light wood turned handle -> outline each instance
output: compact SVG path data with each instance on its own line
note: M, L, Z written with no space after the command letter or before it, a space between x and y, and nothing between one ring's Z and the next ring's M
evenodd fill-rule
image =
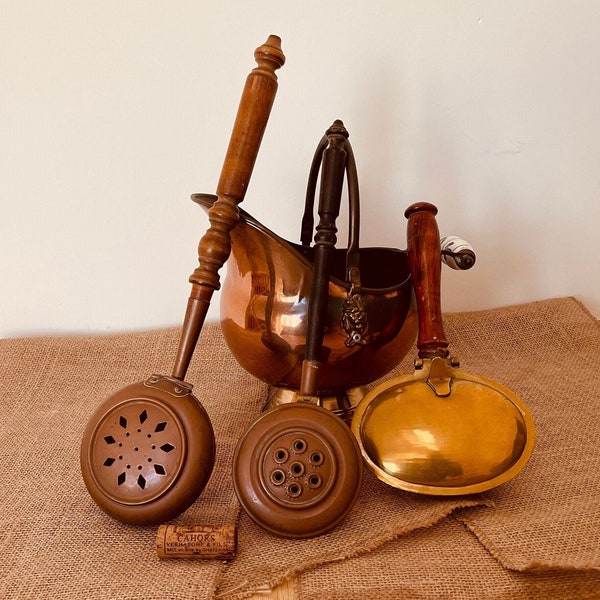
M244 199L278 86L275 70L284 65L285 58L281 48L281 41L279 37L271 35L263 45L256 49L254 55L258 66L248 75L238 109L217 188L217 199L208 212L210 227L200 241L198 251L200 264L189 279L192 284L203 286L216 290L220 287L218 272L229 256L231 249L229 233L239 220L238 204Z
M190 277L192 288L188 302L178 350L172 374L175 378L184 379L210 304L213 292L220 287L219 271L230 255L231 250L230 231L239 221L238 205L244 199L277 89L277 77L274 72L284 64L285 57L281 49L281 39L272 34L264 44L255 50L254 56L258 66L254 68L248 76L243 91L217 188L217 199L208 212L210 226L199 242L198 251L199 264Z

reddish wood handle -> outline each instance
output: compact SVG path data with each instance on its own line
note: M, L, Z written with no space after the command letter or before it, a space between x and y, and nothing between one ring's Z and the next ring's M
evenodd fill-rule
M410 269L416 296L418 317L419 323L417 345L420 358L432 358L436 356L447 357L449 353L447 340L443 329L441 303L441 255L439 231L436 220L437 209L434 205L427 203L417 203L410 206L404 213L408 220L407 229L407 241Z
M277 36L271 35L264 44L255 50L254 56L258 65L248 76L243 91L217 188L217 199L208 212L210 226L199 242L198 251L199 265L190 277L192 288L183 325L180 343L172 375L180 380L184 378L207 312L213 292L220 287L219 271L230 255L231 245L229 233L239 220L238 204L243 201L277 90L277 77L274 72L286 62L281 47L281 39Z

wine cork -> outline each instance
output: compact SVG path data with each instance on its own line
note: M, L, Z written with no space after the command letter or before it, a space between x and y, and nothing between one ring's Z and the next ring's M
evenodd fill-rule
M156 542L156 551L159 558L198 559L229 560L234 558L237 550L237 532L234 525L227 525L216 527L197 525L162 525L158 527Z

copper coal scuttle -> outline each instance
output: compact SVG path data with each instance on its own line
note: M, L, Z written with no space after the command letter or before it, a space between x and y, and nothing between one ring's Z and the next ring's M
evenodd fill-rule
M247 371L275 388L270 404L295 400L300 385L309 317L309 299L314 277L313 210L320 160L329 143L326 135L318 146L310 173L301 233L301 243L293 243L280 237L244 211L240 209L240 221L231 232L232 251L221 293L221 323L226 342L237 360ZM361 387L388 373L406 354L413 345L417 328L414 296L406 252L392 248L359 248L359 199L356 166L349 152L347 175L350 215L349 248L333 248L327 287L327 303L324 316L321 365L315 396L317 401L340 411L347 411L361 394ZM207 210L216 197L197 194L192 198ZM345 132L340 121L334 127Z

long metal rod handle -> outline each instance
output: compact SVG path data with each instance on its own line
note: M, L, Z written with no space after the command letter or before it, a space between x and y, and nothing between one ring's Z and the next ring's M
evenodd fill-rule
M217 199L208 212L210 226L199 242L198 253L199 265L190 277L192 288L183 325L180 343L173 370L173 378L184 379L208 310L213 293L220 288L219 271L229 257L231 250L230 231L239 221L238 205L244 199L278 86L275 71L286 62L281 47L281 39L272 34L264 44L255 50L254 56L258 65L248 76L243 91L217 188Z

